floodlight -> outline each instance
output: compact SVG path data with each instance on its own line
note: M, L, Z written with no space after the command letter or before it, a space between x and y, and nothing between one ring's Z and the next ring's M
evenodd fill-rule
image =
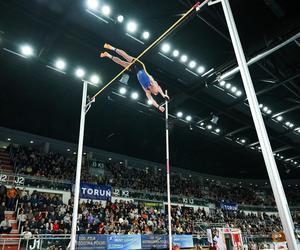
M197 72L200 74L204 73L205 69L203 66L200 66L197 68Z
M87 0L87 2L86 3L88 8L93 10L97 9L98 5L98 0Z
M231 89L231 92L234 93L238 90L237 89L234 85Z
M144 37L142 38L146 40L149 39L150 35L151 34L147 31L144 31L142 35Z
M136 32L137 28L137 23L133 21L129 21L127 24L127 31L131 33L132 33Z
M268 111L268 107L266 105L264 108L263 106L263 111L266 112Z
M294 126L294 124L292 123L288 126L291 128L295 127Z
M68 147L67 151L70 152L70 149Z
M55 63L55 67L60 70L64 70L66 68L66 64L64 60L60 59L57 59Z
M259 104L259 108L263 108L263 104Z
M166 43L165 43L161 46L161 50L165 53L168 53L169 52L171 47L170 48L170 44Z
M236 92L236 96L241 96L242 95L242 91L239 90Z
M121 23L124 21L124 16L123 15L119 15L117 18L118 22Z
M96 75L92 75L90 79L90 81L94 84L98 84L99 82L99 77Z
M212 125L208 124L210 125L207 125L207 129L211 130L212 129Z
M291 124L288 120L285 124L287 126L289 126Z
M135 100L138 99L138 95L139 96L137 92L133 92L131 95L131 98Z
M76 77L80 78L84 77L85 73L85 71L81 68L77 68L75 71L75 73Z
M174 50L173 52L173 56L176 57L180 56L179 55L179 51L178 50Z
M225 86L226 89L230 89L231 85L230 83L227 83Z
M225 87L226 82L225 81L221 81L220 80L219 85L223 87L224 85Z
M241 143L245 144L244 143L247 141L245 139L241 139Z
M189 66L190 68L194 68L196 66L196 62L194 61L190 61Z
M7 138L7 141L11 141L11 138Z
M33 48L29 45L22 45L20 48L21 53L25 56L29 57L33 55Z
M109 16L111 12L111 10L110 6L106 5L104 5L101 10L103 15L105 16Z
M220 129L218 127L215 131L216 133L220 133Z
M271 114L272 112L272 110L268 109L267 112L267 114Z
M192 118L189 114L187 117L186 115L186 120L189 121L193 120L192 119Z
M147 100L147 104L151 106L152 105L152 101L151 100Z
M181 118L183 115L184 114L180 111L178 112L177 113L177 117Z
M33 144L35 142L31 140L30 143L31 144Z
M277 116L276 119L278 121L282 121L283 119L283 117L281 116Z
M125 87L122 87L119 89L119 93L123 95L126 94L127 90Z
M180 59L182 62L186 62L188 58L186 55L182 55Z

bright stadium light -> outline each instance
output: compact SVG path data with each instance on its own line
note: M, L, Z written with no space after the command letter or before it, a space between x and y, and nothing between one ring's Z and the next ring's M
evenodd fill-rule
M110 6L106 5L104 5L101 10L103 15L105 16L109 16L111 12L111 10Z
M137 28L137 23L133 21L129 21L127 24L127 31L131 33L132 33L136 32Z
M170 44L166 43L164 43L161 47L162 52L167 53L169 52L171 48Z
M67 151L70 152L70 149L68 147Z
M231 92L234 93L238 90L237 89L234 85L231 89Z
M259 107L260 109L263 108L263 104L259 104Z
M25 56L29 57L33 55L33 48L29 45L22 45L20 48L21 53Z
M241 96L242 95L242 91L240 90L239 90L235 93L237 97L238 96Z
M205 69L203 66L200 66L197 68L197 72L200 74L204 73Z
M98 84L100 80L98 76L96 75L92 75L90 79L90 81L94 84Z
M226 89L230 89L231 88L231 84L229 83L228 82L225 86Z
M122 15L118 15L117 20L120 24L121 23L124 21L124 16Z
M152 105L152 101L151 100L147 100L147 104L151 106Z
M220 133L220 129L218 128L216 129L215 130L216 133Z
M183 115L184 114L180 111L178 112L177 113L177 117L181 118Z
M220 86L224 87L226 83L225 81L220 81L219 84Z
M189 66L190 68L194 68L196 66L196 62L194 61L190 61Z
M87 2L86 3L88 8L93 10L97 9L98 5L99 5L98 0L87 0Z
M245 144L244 143L247 141L245 139L241 139L241 143Z
M189 114L187 117L186 115L186 120L189 121L193 120L192 119L192 118Z
M188 58L186 55L182 55L180 59L181 61L182 62L186 62Z
M272 110L268 109L267 112L267 114L271 114L272 112Z
M212 129L212 125L208 124L210 125L207 125L207 129L211 130Z
M125 87L122 87L119 89L119 93L123 95L126 94L127 90Z
M179 51L178 50L174 50L172 54L173 54L174 57L178 57L179 55Z
M263 111L266 112L268 111L268 107L266 105L264 108L263 106Z
M292 123L288 126L291 128L295 127L294 126L294 124Z
M85 73L85 71L81 68L77 68L75 71L75 73L76 77L80 78L84 77Z
M131 98L134 100L138 99L139 96L137 92L134 92L131 94Z
M282 121L283 119L283 117L281 116L277 116L276 119L278 121Z
M64 70L66 67L66 62L62 59L57 59L55 63L55 67L60 70Z
M11 141L11 138L7 138L7 141Z
M150 35L150 33L148 31L144 31L142 35L143 39L145 39L145 40L149 39Z
M33 144L35 142L31 140L30 143L31 144Z

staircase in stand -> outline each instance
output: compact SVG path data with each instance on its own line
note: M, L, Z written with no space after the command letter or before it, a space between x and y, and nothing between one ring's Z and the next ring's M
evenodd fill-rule
M13 172L13 166L11 165L9 153L7 153L4 149L0 149L0 173L5 174L12 174Z
M18 226L16 218L15 213L14 211L5 211L5 218L8 219L11 224L12 228L12 230L10 234L5 236L0 234L0 249L5 250L18 250L19 242L19 237Z

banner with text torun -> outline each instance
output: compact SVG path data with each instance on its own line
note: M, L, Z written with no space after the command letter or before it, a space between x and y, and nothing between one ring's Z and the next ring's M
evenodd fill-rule
M80 198L82 199L101 200L111 200L112 194L112 187L108 185L97 185L93 184L81 183L80 188Z

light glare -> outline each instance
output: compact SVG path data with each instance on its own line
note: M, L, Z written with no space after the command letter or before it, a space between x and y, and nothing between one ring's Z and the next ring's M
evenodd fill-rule
M204 73L205 69L203 66L200 66L197 68L197 72L200 74Z
M282 121L283 119L283 117L281 116L277 116L276 119L278 121Z
M99 82L99 77L96 75L92 75L90 79L90 81L94 84L98 84Z
M168 53L169 52L171 47L170 48L170 44L166 43L164 43L161 48L161 49L164 53Z
M33 54L33 50L31 46L27 45L23 45L22 47L21 45L21 53L25 56L32 56Z
M225 85L226 89L230 89L231 85L232 84L228 83Z
M181 118L183 115L184 114L180 111L178 112L177 113L177 117Z
M87 0L87 6L88 8L93 10L97 9L98 5L98 0Z
M118 22L121 23L124 21L124 16L123 15L119 15L117 18Z
M193 120L192 119L192 118L189 114L187 117L186 115L186 120L189 121Z
M81 68L77 68L79 69L76 69L75 73L76 77L80 78L84 77L85 73L85 71Z
M66 68L66 64L64 60L60 59L58 59L55 64L55 67L60 70L64 70Z
M131 22L128 22L127 27L128 32L132 33L136 32L137 28L137 23L133 21L129 21Z
M144 31L142 37L143 35L143 39L149 39L150 35L151 34L147 31Z
M236 96L241 96L242 95L242 91L239 90L236 92Z
M125 87L121 87L119 90L119 93L123 95L126 94L127 91Z
M179 51L178 50L174 50L173 52L173 56L176 57L180 56L179 55Z
M194 68L196 66L196 62L195 61L191 61L189 64L190 69L191 68Z
M186 62L188 58L186 55L182 55L181 57L181 61L184 62Z
M110 6L106 5L104 5L101 10L103 14L103 15L108 16L110 15L111 11L111 10Z
M134 100L138 99L138 93L137 92L134 92L131 94L131 98Z

